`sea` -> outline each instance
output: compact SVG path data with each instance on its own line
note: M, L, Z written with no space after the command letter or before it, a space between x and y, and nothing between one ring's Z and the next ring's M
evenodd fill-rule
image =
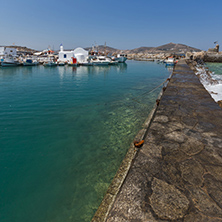
M206 89L210 94L213 99L217 102L221 100L222 100L222 63L207 63L204 65L199 65L201 66L197 67L197 71L196 73L199 77L201 82Z
M36 66L30 67L0 67L0 200L0 222L89 222L100 204L131 143L153 107L162 87L153 90L168 78L172 71L167 69L164 65L151 62L127 61L127 63L112 66L74 67L65 66L51 67Z

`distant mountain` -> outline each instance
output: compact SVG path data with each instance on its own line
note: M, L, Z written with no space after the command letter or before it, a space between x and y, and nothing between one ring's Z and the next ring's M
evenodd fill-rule
M183 53L197 51L195 52L199 52L202 50L192 47L182 44L169 43L164 45L156 47L142 47L131 50L128 51L128 53L161 53Z
M116 53L120 51L121 51L121 50L110 47L108 46L100 45L96 47L94 47L94 50L96 50L100 52L105 52L106 50L106 52L111 54ZM92 49L92 47L83 48L86 50L89 51L93 50Z
M184 44L180 44L172 43L172 42L167 44L156 47L141 47L130 50L122 50L114 48L107 46L102 45L95 47L94 48L100 52L103 52L103 54L106 50L106 53L115 54L122 52L128 54L135 54L140 53L144 54L151 53L149 54L168 53L183 53L197 51L195 52L199 52L202 50L192 47L188 46ZM7 47L15 48L18 50L16 51L31 53L39 51L22 46L18 46L12 45L14 46L4 46ZM85 50L90 50L93 48L91 47L86 47ZM56 50L57 52L60 50Z
M138 47L140 48L136 48L131 50L124 50L126 54L127 53L147 53L151 51L149 50L151 50L155 47Z
M192 47L188 46L184 44L169 43L167 44L156 47L141 47L130 50L123 50L117 49L110 47L106 46L106 52L108 52L112 54L122 52L128 54L135 54L140 53L144 54L151 53L155 54L160 53L183 53L197 51L195 52L199 52L202 50ZM99 47L98 45L98 51L103 52L105 52L105 46L100 45ZM91 50L91 48L89 46L88 48L84 48L87 50Z
M20 46L12 45L10 46L5 46L3 47L12 48L16 48L17 51L22 52L32 53L37 52L37 50L31 49L24 46Z

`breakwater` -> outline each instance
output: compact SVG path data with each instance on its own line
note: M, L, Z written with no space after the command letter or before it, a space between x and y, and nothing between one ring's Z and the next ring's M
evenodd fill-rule
M104 199L92 220L97 222L104 221L173 221L222 221L222 173L222 110L205 89L198 78L186 63L185 60L181 60L176 66L174 70L170 81L158 104L151 114L144 127L138 135L140 139L144 136L145 141L143 147L136 150L132 144L117 174L108 190Z

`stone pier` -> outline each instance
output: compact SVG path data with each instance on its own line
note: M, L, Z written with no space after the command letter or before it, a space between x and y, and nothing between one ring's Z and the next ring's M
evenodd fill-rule
M197 77L183 59L176 66L170 81L160 100L159 104L151 120L148 131L144 135L144 145L140 148L136 149L131 147L128 158L125 159L123 166L125 170L123 174L119 173L119 177L115 178L98 210L92 220L94 222L118 222L122 221L143 222L161 221L206 222L222 222L222 110L209 94L204 88Z

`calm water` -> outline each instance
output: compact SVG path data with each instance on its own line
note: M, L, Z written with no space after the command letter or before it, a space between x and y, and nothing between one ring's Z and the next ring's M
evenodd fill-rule
M142 97L137 97L139 103L135 102L132 98L147 92L165 80L170 74L164 66L153 63L129 61L125 64L107 67L52 67L47 68L42 66L28 67L0 68L0 199L0 222L45 222L90 221L99 205L127 150L134 137L147 117L161 89L150 94L146 94Z

